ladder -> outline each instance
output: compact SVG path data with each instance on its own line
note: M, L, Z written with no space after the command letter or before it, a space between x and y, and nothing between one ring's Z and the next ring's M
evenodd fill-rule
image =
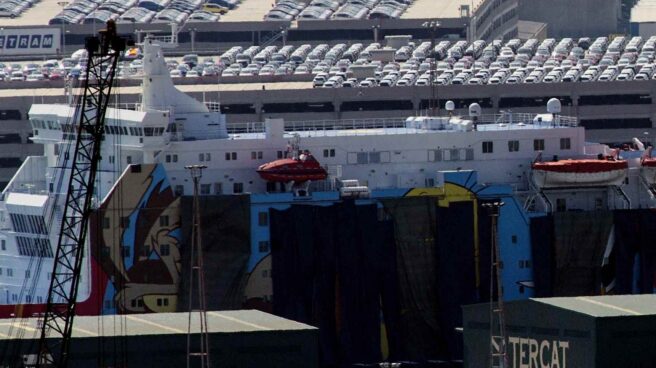
M498 243L498 220L500 209L505 203L499 200L483 203L482 206L487 208L491 221L491 256L490 279L490 351L489 368L508 368L507 342L503 296L502 271L503 266L501 261L500 250ZM494 301L495 282L498 300Z

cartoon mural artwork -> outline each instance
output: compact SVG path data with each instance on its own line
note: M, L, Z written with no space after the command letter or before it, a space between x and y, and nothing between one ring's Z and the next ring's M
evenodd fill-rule
M103 294L102 314L154 312L172 312L176 310L181 271L180 241L181 237L180 222L180 199L176 198L166 176L164 168L160 165L130 165L95 213L91 236L91 252L94 260L99 268L95 282Z
M273 310L272 302L273 288L271 276L271 254L269 253L263 257L249 273L245 289L244 296L245 301L243 307L250 309L256 309L271 313Z

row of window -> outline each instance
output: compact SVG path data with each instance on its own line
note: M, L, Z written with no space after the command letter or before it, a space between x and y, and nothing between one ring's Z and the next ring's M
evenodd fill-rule
M25 256L32 256L48 258L53 258L53 254L52 249L50 243L48 239L34 238L18 236L16 237L19 253L20 255Z
M33 129L45 129L60 130L61 128L59 122L51 120L50 120L31 119L30 122Z
M483 141L482 144L482 151L484 154L493 153L494 151L494 141ZM533 139L533 151L543 151L545 148L545 139ZM571 139L568 137L564 138L560 138L560 150L571 150ZM508 141L508 152L515 152L519 151L520 147L520 141L516 140Z
M351 152L347 153L347 164L359 164L382 163L386 163L391 161L391 156L389 151L374 151L370 152Z
M200 195L209 195L211 194L218 195L223 194L223 183L217 182L213 184L214 192L212 193L212 184L204 183L206 184L200 184ZM235 182L237 183L233 183L233 193L239 194L244 192L244 184L240 182ZM184 185L176 185L174 188L174 192L176 196L180 196L184 195Z
M16 293L12 294L12 302L17 303L19 303L19 298L18 294L14 294ZM30 295L25 295L25 303L32 303L32 296ZM37 296L36 301L38 303L43 303L43 297L41 296Z
M162 127L129 127L123 126L107 125L105 128L105 133L113 135L138 136L162 136L166 128ZM75 133L76 125L67 123L61 125L58 121L48 120L32 119L30 120L32 128L37 129L61 130L65 133Z
M47 234L47 228L43 216L32 215L18 214L10 213L10 218L13 225L13 229L17 232L25 233L42 234Z
M448 149L428 150L428 161L432 162L449 161L469 161L474 159L474 152L472 148L451 148L453 149Z

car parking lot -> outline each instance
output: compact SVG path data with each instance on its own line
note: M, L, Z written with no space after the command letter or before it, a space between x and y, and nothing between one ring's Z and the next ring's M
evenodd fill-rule
M282 0L277 2L268 13L264 16L264 20L274 20L278 21L283 20L290 21L298 19L307 20L346 19L392 19L399 18L414 0L302 0Z
M258 76L275 76L281 81L294 79L285 76L307 76L308 80L312 79L314 87L332 88L345 87L400 87L404 86L510 84L591 82L645 80L656 79L656 35L647 39L619 37L611 40L603 36L594 40L587 38L538 41L534 38L523 42L517 40L485 42L480 40L469 43L465 41L436 41L432 48L429 41L410 42L396 49L390 49L394 60L382 61L376 55L387 48L380 43L326 44L310 44L260 47L256 46L245 47L235 46L216 56L187 55L182 58L167 58L167 64L172 78L227 77L238 81L240 76L251 81ZM83 51L79 50L68 58L43 62L0 64L0 79L18 81L69 78L81 78L85 69ZM118 78L137 78L141 76L142 66L139 49L130 49L119 65Z
M220 19L220 15L236 8L241 0L111 0L74 0L66 5L57 15L50 19L49 24L83 24L104 23L109 20L113 20L119 23L172 23L182 24L187 21L204 22L214 22Z

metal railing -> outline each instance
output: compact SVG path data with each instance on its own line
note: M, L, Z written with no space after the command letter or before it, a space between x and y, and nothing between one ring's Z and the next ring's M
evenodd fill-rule
M541 127L578 127L578 119L575 117L556 115L555 121L540 121L536 122L535 119L538 114L530 113L501 113L499 114L483 114L478 120L478 125L493 124L508 124L506 125L518 124L531 125Z

